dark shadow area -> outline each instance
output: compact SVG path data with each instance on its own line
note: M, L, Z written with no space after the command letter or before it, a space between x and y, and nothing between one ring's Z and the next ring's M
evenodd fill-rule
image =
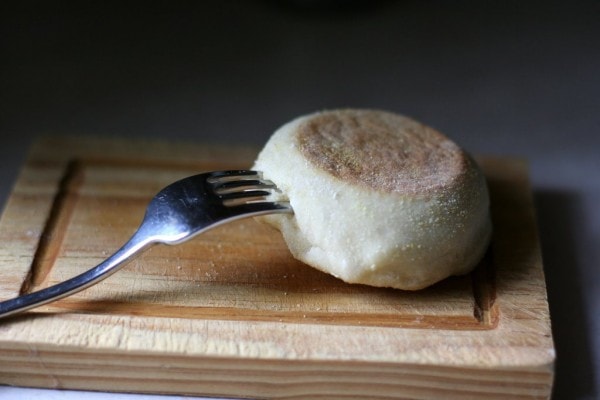
M577 242L580 235L574 221L584 221L577 193L547 189L534 190L534 197L543 255L553 333L557 355L553 396L555 400L570 399L586 399L597 398L598 392L594 382L594 374L586 306L582 296L580 265L577 255Z

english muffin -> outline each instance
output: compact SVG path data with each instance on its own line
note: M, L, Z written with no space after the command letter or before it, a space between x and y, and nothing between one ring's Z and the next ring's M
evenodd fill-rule
M472 158L455 143L434 129L405 116L378 110L342 109L315 113L298 118L284 125L275 132L260 153L253 168L262 172L264 177L274 182L282 192L273 195L279 200L289 201L295 213L261 217L280 230L293 256L311 266L340 278L346 282L411 290L421 289L450 276L469 272L484 255L491 235L488 192L483 174Z

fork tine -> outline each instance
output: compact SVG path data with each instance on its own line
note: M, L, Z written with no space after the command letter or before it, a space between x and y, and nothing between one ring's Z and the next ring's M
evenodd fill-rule
M254 214L278 212L285 213L292 213L293 211L289 203L289 202L280 201L278 202L270 202L267 201L263 202L254 202L246 203L235 206L236 211L238 210L244 213L252 213Z
M282 212L281 213L293 212L289 202L281 201L271 201L267 200L268 196L272 195L274 191L279 191L275 184L268 180L262 179L262 172L249 170L231 170L227 171L217 171L210 173L206 180L210 185L213 191L222 202L224 206L230 209L241 218L250 214L257 215Z
M271 195L273 191L277 191L276 185L270 181L261 179L261 172L246 170L235 170L233 171L220 171L212 173L206 180L211 186L215 194L222 200L224 205L229 207L236 206L251 202L267 202L267 196Z
M220 199L224 201L237 199L238 200L249 199L260 198L264 198L272 194L270 191L264 190L243 190L245 191L233 192L224 193L222 194L218 193Z
M224 194L247 191L248 190L274 189L276 188L275 184L269 181L265 180L257 180L253 179L251 180L241 180L229 181L221 183L214 183L213 186L214 192L220 195Z
M207 182L212 184L216 184L242 180L258 180L262 178L262 174L258 171L246 170L230 170L228 171L216 171L209 173L207 178Z

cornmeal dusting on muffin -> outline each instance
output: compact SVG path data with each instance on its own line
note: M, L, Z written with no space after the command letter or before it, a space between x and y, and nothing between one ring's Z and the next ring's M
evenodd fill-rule
M391 192L410 192L415 193L441 189L449 181L459 178L464 169L464 164L469 162L468 157L457 145L435 130L408 118L390 113L380 112L339 110L315 116L299 125L296 139L300 152L312 163L336 177L356 184L365 185L373 189Z

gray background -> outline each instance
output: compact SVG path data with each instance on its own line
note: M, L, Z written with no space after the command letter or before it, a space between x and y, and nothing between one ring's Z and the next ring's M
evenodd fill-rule
M3 205L33 137L42 134L103 135L262 145L275 128L295 116L325 108L350 107L382 108L412 116L443 131L471 152L522 156L529 160L545 261L549 298L558 358L554 399L591 399L600 397L600 267L600 196L600 131L600 2L565 2L305 1L228 1L143 3L82 2L25 2L0 6L0 201ZM0 387L0 398L28 395L44 398L75 398L73 392L33 391Z

